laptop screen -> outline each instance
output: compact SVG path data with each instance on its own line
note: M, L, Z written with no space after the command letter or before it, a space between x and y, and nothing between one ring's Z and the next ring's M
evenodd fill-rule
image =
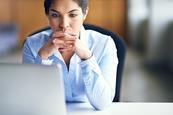
M0 64L0 115L65 115L66 113L65 100L64 91L63 80L60 66L48 66L29 64Z

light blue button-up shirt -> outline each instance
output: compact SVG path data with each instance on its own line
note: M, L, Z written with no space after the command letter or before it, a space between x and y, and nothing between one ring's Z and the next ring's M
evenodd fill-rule
M69 67L69 71L59 51L56 52L46 60L42 60L38 54L39 49L47 42L50 37L52 33L52 30L46 30L28 37L24 45L23 52L23 63L30 63L50 65L55 64L61 64L63 72L64 83L65 91L66 101L75 101L84 102L89 101L92 106L97 109L102 109L112 103L115 93L116 76L118 61L117 55L117 51L113 40L110 36L104 35L95 31L91 30L85 30L82 26L80 33L80 39L84 41L90 50L93 54L93 55L90 59L86 60L81 60L76 53L71 58Z

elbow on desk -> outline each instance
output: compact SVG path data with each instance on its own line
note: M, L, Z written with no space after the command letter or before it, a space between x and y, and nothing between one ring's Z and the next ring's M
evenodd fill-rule
M101 100L99 103L91 104L96 110L100 111L106 109L109 105L113 104L112 103L111 99L109 102L108 100L105 102Z
M99 92L98 89L96 93L95 91L93 95L87 95L89 101L92 106L97 110L102 110L106 108L110 105L111 105L114 98L114 94L115 90L113 89L114 90L110 90L106 88L104 88L104 90L99 91L102 93L97 93Z

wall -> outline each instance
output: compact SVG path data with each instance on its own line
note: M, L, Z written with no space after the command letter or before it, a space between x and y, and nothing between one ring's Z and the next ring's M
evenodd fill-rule
M171 46L173 43L171 43L169 34L170 30L170 26L173 21L173 16L172 9L173 11L172 5L173 7L173 1L171 0L152 0L151 3L150 9L149 24L150 33L149 34L149 40L147 44L148 44L147 55L148 60L153 62L154 63L163 65L168 66L170 65L170 54L172 54L173 52L171 48Z
M144 53L147 46L146 42L148 35L147 37L148 32L147 30L148 26L147 25L148 21L149 7L147 3L147 0L128 0L128 32L129 40L129 44L136 48L137 50Z
M19 31L19 42L20 46L21 46L27 35L35 30L44 26L48 25L47 19L44 13L43 2L43 0L0 0L0 22L2 23L7 22L13 22L17 24ZM103 27L105 27L112 30L113 31L118 33L126 39L126 0L90 0L90 11L86 20L86 22L99 25Z
M128 23L129 27L128 30L129 40L129 44L135 48L136 49L140 51L141 55L143 55L144 61L149 63L148 64L150 65L157 68L163 68L168 70L171 66L173 67L173 57L172 59L173 49L172 45L173 43L173 33L172 35L173 29L173 12L172 14L173 6L173 1L171 0L129 0L128 3ZM141 47L144 50L139 50Z
M22 46L23 42L27 36L28 35L32 32L44 26L48 25L48 23L46 17L44 13L43 2L43 0L0 0L0 23L7 24L11 23L16 25L18 29L19 38L18 40L19 46Z
M126 7L127 3L126 0L90 0L90 10L88 16L86 20L86 22L93 23L101 26L104 27L108 28L124 37L125 40L128 41L128 39L126 35L126 17L127 11Z
M10 22L11 20L11 9L10 8L11 6L10 1L12 0L0 0L0 22L2 23L6 22Z
M47 19L44 13L43 0L16 0L15 7L16 5L15 11L12 13L15 14L15 22L16 20L18 27L19 25L20 33L20 44L22 44L26 37L28 35L32 32L47 25L48 25Z

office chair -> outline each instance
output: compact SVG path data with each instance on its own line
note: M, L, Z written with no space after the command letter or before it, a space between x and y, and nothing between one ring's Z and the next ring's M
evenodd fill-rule
M113 102L119 102L120 100L120 96L121 86L123 71L125 59L126 49L126 45L123 39L117 34L109 30L95 25L89 24L84 24L84 28L87 30L93 30L99 32L103 34L108 35L112 37L116 46L117 50L118 61L119 61L117 68L116 67L115 70L117 69L116 82L116 87L115 96L113 100ZM29 35L29 36L33 35L42 31L48 30L50 29L49 25L48 27L46 27L35 32Z
M84 28L87 30L94 30L103 34L111 36L113 39L117 49L117 54L119 62L118 65L117 70L116 83L116 87L115 96L113 100L113 102L119 102L120 100L120 96L121 86L123 71L125 59L126 47L126 45L123 39L117 34L107 29L100 27L99 27L95 25L88 24L84 24Z

